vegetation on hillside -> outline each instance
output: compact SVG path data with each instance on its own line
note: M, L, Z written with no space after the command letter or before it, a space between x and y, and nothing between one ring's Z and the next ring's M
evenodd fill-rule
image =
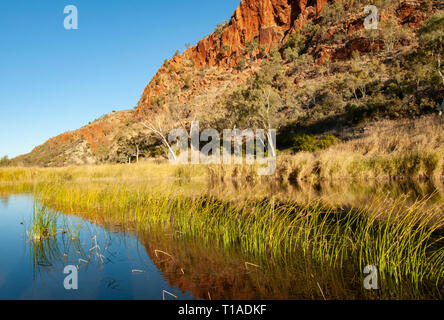
M170 120L175 115L183 116L181 120L164 123L164 137L170 128L180 126L188 131L192 120L201 120L201 130L214 127L220 131L226 128L275 128L279 130L278 143L279 150L302 151L316 151L335 145L337 141L354 139L364 131L367 124L389 119L415 119L428 114L439 114L444 98L441 57L444 16L436 1L426 1L425 7L430 17L419 26L397 16L403 4L395 1L380 1L377 5L384 14L377 31L361 29L347 34L345 21L359 21L363 5L359 0L349 4L338 2L329 5L319 18L308 23L299 31L289 34L283 46L268 53L260 49L256 38L247 45L245 50L247 59L243 59L237 69L245 69L260 61L260 68L243 84L234 89L228 89L214 101L214 105L206 110L197 110L191 103L182 107L184 111L179 114L171 110L175 110L174 101L164 110ZM319 48L335 48L336 55L319 55ZM357 50L345 51L357 41ZM159 135L153 134L160 140Z
M264 61L260 70L246 84L233 92L228 93L217 103L221 116L213 121L210 126L228 127L233 123L242 128L260 125L265 128L263 119L272 119L272 126L280 129L278 143L280 148L292 148L296 151L316 151L318 148L299 148L301 134L307 140L310 134L325 136L329 133L343 139L344 128L363 127L366 123L383 119L415 118L427 114L438 114L443 97L443 88L440 74L442 69L439 58L442 54L443 14L435 14L427 20L416 36L408 27L404 27L403 42L395 42L392 48L387 48L381 52L364 54L354 51L350 60L328 61L324 64L316 64L306 48L317 38L317 28L312 24L307 25L301 32L290 35L287 42L281 50L272 52L269 58ZM377 35L383 39L390 31L384 29Z

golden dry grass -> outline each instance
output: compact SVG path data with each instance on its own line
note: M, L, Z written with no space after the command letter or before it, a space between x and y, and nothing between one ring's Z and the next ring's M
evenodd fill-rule
M86 181L92 181L121 180L126 181L133 180L137 181L142 180L146 181L164 179L184 179L205 177L206 170L204 166L171 165L167 161L157 162L152 161L136 164L115 164L95 166L96 165L72 166L57 168L20 167L4 168L0 168L0 182L6 183L27 183L71 181L81 182Z
M300 181L318 179L324 180L345 179L382 179L401 178L428 179L441 180L444 175L444 120L436 117L425 117L417 120L410 120L392 121L386 120L368 126L362 136L336 145L326 150L313 153L302 152L295 155L289 155L281 156L278 160L278 175L287 179Z
M361 138L342 143L332 148L334 151L344 151L358 153L364 155L373 155L385 153L418 151L425 150L444 150L444 118L435 116L429 116L413 120L385 120L371 124L365 128L365 132Z
M368 126L362 136L336 145L325 150L313 153L301 152L293 155L283 154L278 156L276 173L272 176L263 179L276 179L283 181L295 182L321 180L366 180L370 179L383 180L405 178L441 181L444 176L444 119L429 116L414 120L382 121ZM21 182L29 183L55 181L128 180L178 179L206 179L218 181L234 180L245 181L258 181L257 166L237 165L170 165L167 160L152 160L144 163L128 165L72 166L61 168L0 168L0 182L16 183Z

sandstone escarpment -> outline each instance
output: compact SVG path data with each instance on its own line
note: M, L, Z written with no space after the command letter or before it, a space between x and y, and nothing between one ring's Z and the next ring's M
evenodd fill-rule
M197 69L213 67L228 69L237 66L242 59L249 58L257 52L246 52L247 44L257 38L259 48L268 52L282 44L286 37L291 31L300 29L308 21L317 17L327 2L326 0L243 0L227 24L219 28L212 34L198 42L196 46L190 48L181 55L177 55L168 62L168 67L162 67L145 89L138 104L138 113L154 106L153 99L171 88L163 80L163 76L170 71L176 72L188 64Z

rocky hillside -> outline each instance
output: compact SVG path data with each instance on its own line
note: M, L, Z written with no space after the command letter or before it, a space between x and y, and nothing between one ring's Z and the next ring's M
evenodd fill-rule
M251 74L250 70L239 71L234 69L240 62L257 57L259 48L263 51L269 52L274 49L282 47L286 38L292 31L300 29L310 20L315 19L328 0L315 0L311 1L301 0L290 1L286 0L243 0L231 18L229 22L217 25L215 32L197 43L197 45L188 49L181 55L177 55L165 63L146 88L138 104L138 111L156 105L160 96L164 96L170 90L176 90L179 95L179 103L197 95L205 95L209 92L220 88L225 89L234 82L239 83ZM256 47L252 46L253 40L257 41Z
M85 126L78 130L64 133L47 141L42 145L38 146L29 154L17 157L14 161L26 165L52 166L85 164L92 164L96 163L102 152L103 146L110 145L117 135L121 127L125 126L130 123L133 111L125 111L123 112L117 112L106 115L99 119Z
M145 89L135 110L110 114L76 131L65 133L36 148L29 154L14 159L14 164L49 166L92 163L137 161L140 157L150 157L165 154L159 135L140 123L147 123L163 132L178 126L187 127L191 120L200 120L203 126L255 127L258 123L252 120L262 118L263 101L267 100L273 104L267 121L280 130L282 148L292 147L294 137L300 133L322 135L331 134L340 139L349 139L358 131L354 130L367 121L376 121L381 118L411 117L438 111L443 94L442 84L439 79L441 67L436 67L436 47L430 39L434 34L422 27L427 19L436 16L437 33L442 32L442 2L433 0L415 1L363 1L291 0L242 0L230 20L217 25L213 33L165 62ZM378 30L364 30L365 4L375 4L380 10L380 25Z

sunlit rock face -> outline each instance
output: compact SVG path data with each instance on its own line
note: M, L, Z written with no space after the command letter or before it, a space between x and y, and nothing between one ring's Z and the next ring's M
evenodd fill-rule
M327 0L319 0L313 1L301 0L297 1L281 0L243 0L233 15L227 27L223 30L222 34L214 33L208 37L199 41L196 47L192 48L185 52L184 56L192 58L195 62L197 67L212 66L217 65L231 67L235 66L239 57L243 56L246 44L254 38L258 38L259 44L268 48L272 48L278 44L285 36L292 27L299 28L306 22L309 17L313 17L320 11ZM230 47L223 55L218 55L217 44L220 42L223 46Z
M244 58L249 58L249 54L245 50L248 43L254 39L258 40L258 45L268 51L280 46L284 42L287 35L293 30L299 30L307 21L316 18L326 4L328 0L243 0L227 24L207 37L199 41L196 46L190 48L181 55L177 55L171 59L169 68L176 71L191 61L194 67L198 69L208 67L233 68ZM162 76L167 70L163 66L144 91L138 105L139 112L144 109L152 107L152 98L161 94L166 90L165 86L160 85Z

